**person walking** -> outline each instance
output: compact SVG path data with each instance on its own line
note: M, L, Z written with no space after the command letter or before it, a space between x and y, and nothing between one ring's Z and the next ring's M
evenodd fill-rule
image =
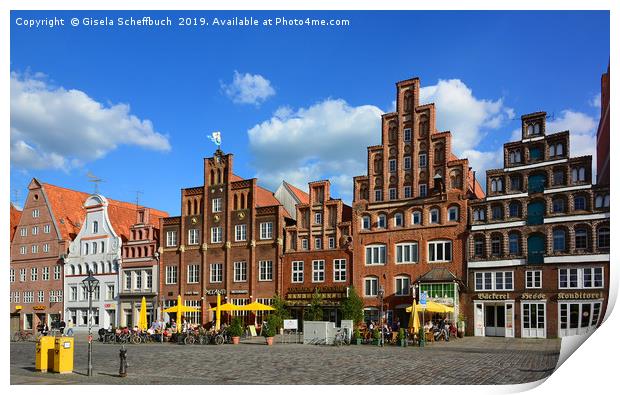
M59 324L59 326L60 334L63 335L64 333L65 327L66 329L66 324L64 320L61 320Z
M74 332L74 324L72 320L70 319L69 318L68 323L67 336L73 336Z

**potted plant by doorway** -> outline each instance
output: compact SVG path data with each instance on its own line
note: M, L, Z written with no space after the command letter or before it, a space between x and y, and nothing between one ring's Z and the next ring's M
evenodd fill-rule
M271 346L272 344L273 346L273 339L276 334L276 331L278 323L278 318L274 315L269 315L266 322L266 326L263 330L264 337L266 338L267 345Z
M229 328L228 329L229 333L230 333L233 344L239 344L241 333L242 335L243 329L242 323L240 317L235 317L232 322Z
M362 343L362 339L360 330L357 328L356 328L353 333L354 344L359 345L363 344Z
M398 334L398 340L401 347L406 347L407 343L407 340L405 334L405 330L404 328L400 328Z
M380 345L381 335L379 329L374 329L373 334L373 345Z
M459 338L463 338L465 333L466 323L466 317L464 314L460 313L458 316L457 327L457 335Z

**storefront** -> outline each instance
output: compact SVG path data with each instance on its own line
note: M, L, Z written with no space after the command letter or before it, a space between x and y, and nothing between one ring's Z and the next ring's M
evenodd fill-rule
M311 303L316 290L321 300L321 307L323 311L323 321L335 322L338 327L342 318L342 314L339 310L341 300L347 297L347 286L342 286L290 287L287 291L285 301L291 312L291 318L298 319L300 328L302 327L304 316L311 304ZM377 310L377 318L378 316L378 308Z
M446 282L442 283L419 283L419 292L426 292L427 296L427 300L431 301L454 308L454 312L448 315L448 319L454 323L458 320L459 308L459 284L455 282Z
M121 311L120 324L121 327L132 327L138 325L141 308L142 296L146 297L147 320L148 326L155 320L157 303L156 302L156 295L152 294L126 294L120 293L120 313ZM115 322L116 311L110 303L105 311L106 319L105 319L108 323Z
M595 330L600 320L604 298L603 292L567 292L557 294L558 306L558 337L587 334Z
M515 301L511 298L509 293L477 293L473 301L474 313L474 336L505 337L515 337L514 329L515 315Z

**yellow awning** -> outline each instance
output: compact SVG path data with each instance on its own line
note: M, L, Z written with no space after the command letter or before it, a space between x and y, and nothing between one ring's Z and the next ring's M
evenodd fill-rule
M276 309L272 307L255 301L249 304L244 306L239 306L242 307L238 310L249 311L263 311L274 310Z
M226 303L224 304L219 306L219 310L222 311L238 311L243 310L243 307L245 306L238 306L231 303ZM208 310L212 311L214 311L218 308L217 306L210 309Z
M425 308L420 303L416 304L416 309L418 312L423 311L427 312L446 313L450 313L454 312L454 308L446 305L431 301L427 301ZM406 312L412 312L412 306L411 306L406 309Z

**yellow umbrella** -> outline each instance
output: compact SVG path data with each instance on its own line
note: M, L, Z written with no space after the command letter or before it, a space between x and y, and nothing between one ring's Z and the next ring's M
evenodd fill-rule
M146 302L146 298L143 296L141 303L141 307L140 312L138 327L142 330L146 330L148 326L147 319Z
M199 312L200 310L196 308L182 305L182 300L180 294L177 299L177 305L168 308L164 310L164 312L171 313L177 313L177 332L181 332L181 322L182 324L181 318L183 313L192 312Z
M411 307L406 310L411 311L411 315L409 321L409 329L413 329L413 333L417 333L420 327L420 322L418 312L416 309L416 306L413 302Z
M234 304L230 303L226 303L224 304L219 306L219 310L222 311L236 311L243 310L242 307L244 306L238 306ZM217 305L216 307L209 309L211 311L217 311L218 307Z
M219 292L217 295L216 314L216 325L215 329L218 330L220 330L221 322L221 296Z
M240 306L239 310L248 311L262 311L275 310L275 308L255 301L249 304L244 306Z
M426 305L425 307L418 303L415 307L417 310L421 310L430 312L443 313L450 313L454 312L454 308L446 305L431 301L427 301ZM411 306L406 309L406 312L411 312L413 306Z

